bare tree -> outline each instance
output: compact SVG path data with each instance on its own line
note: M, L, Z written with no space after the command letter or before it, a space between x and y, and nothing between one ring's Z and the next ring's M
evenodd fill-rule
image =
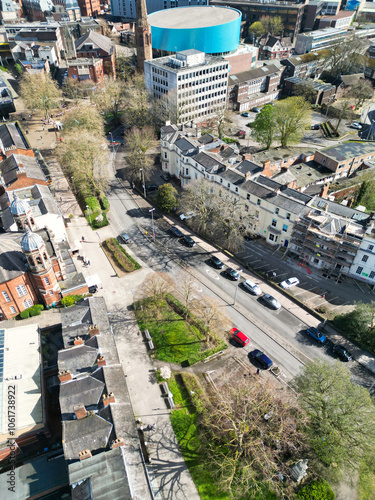
M212 184L204 179L201 179L188 184L181 197L180 208L186 212L192 212L196 215L191 219L191 223L195 230L203 235L208 234L208 224L212 219L215 211L215 207L213 201L214 198L213 191L211 193Z
M64 126L62 131L62 135L65 135L74 130L79 134L82 130L86 130L102 138L102 142L105 142L104 131L104 126L103 119L97 108L98 107L84 105L76 107L68 111L64 116Z
M119 79L113 79L112 77L106 79L103 87L93 95L93 100L100 110L107 114L112 116L114 124L119 123L121 112L122 114L123 109L128 102L127 93L127 87L125 82Z
M364 53L366 48L365 42L353 33L342 40L337 42L327 49L327 53L325 65L331 75L336 76L350 74L363 70L365 61Z
M224 309L214 297L201 297L200 300L195 302L194 315L201 321L204 326L205 339L206 343L212 342L214 343L215 339L214 334L221 338L227 338L228 333L232 325L232 322Z
M185 311L183 317L184 315L185 320L191 310L195 309L195 305L197 301L196 292L195 280L189 275L185 273L183 279L179 280L178 286L176 286L176 294L178 299L180 300L184 307Z
M141 128L147 125L152 125L153 117L151 107L152 97L147 89L146 89L143 75L136 74L131 79L126 82L127 88L126 97L128 105L121 118L126 127L136 127Z
M374 94L373 86L372 86L371 82L365 79L361 79L353 85L349 92L350 97L354 98L355 102L355 107L356 109L362 106L365 101L372 98Z
M301 410L292 394L276 389L270 381L256 378L244 384L243 380L237 382L232 378L230 382L224 383L220 388L220 392L213 395L210 403L201 414L202 442L202 451L207 454L206 464L217 477L221 488L229 493L231 497L240 499L256 493L264 486L277 493L282 493L282 498L291 498L293 490L292 484L279 481L280 474L287 478L289 472L286 461L291 455L295 461L304 454L307 448L304 430L307 420L305 413Z
M142 288L142 294L143 298L150 298L157 307L163 299L164 300L167 294L172 292L174 289L174 283L171 277L166 273L159 273L154 273L151 277L147 279Z

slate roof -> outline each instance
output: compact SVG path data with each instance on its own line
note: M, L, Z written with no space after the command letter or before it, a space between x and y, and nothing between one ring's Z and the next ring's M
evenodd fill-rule
M64 419L64 414L70 414L74 413L74 406L82 404L86 407L93 405L98 405L99 402L104 389L104 383L91 376L86 376L86 377L69 381L60 385L60 394L59 399L61 412Z
M303 202L285 195L285 191L289 190L286 188L283 192L277 193L276 191L256 182L256 181L248 180L240 187L247 192L259 198L269 202L276 206L285 210L288 212L298 215L302 212L306 204Z
M263 77L279 72L279 69L273 64L264 65L259 68L255 68L245 72L234 75L230 75L228 79L228 86L236 85L259 78Z
M202 166L203 166L208 173L216 173L219 168L220 170L220 167L225 168L220 162L219 159L216 158L212 156L206 152L201 152L194 156L194 160Z
M129 486L127 474L127 466L123 447L118 447L95 456L69 464L69 472L70 482L73 486L72 491L72 500L86 500L90 498L95 498L95 500L115 500L119 499L126 500L130 500L133 496Z
M263 171L263 166L258 165L254 163L249 160L245 159L238 165L235 169L245 175L249 172L252 176Z
M22 149L31 149L20 127L17 123L2 123L0 126L0 147L6 150L17 148Z
M268 187L275 190L280 189L284 195L292 198L306 204L311 201L312 197L300 192L286 187L273 179L264 176L260 176L256 179L257 183L258 183Z
M272 178L281 184L284 185L290 184L288 183L295 182L296 180L296 178L290 170L289 169L288 170L278 173Z
M261 40L263 41L264 39L263 46L272 48L277 42L280 42L281 46L284 47L291 47L292 45L291 38L289 37L279 38L274 36L270 34Z
M12 154L7 158L3 160L0 164L0 171L6 187L7 188L17 180L17 173L23 170L26 174L28 178L33 179L39 180L46 181L46 178L40 167L38 162L35 157L31 157L23 155L16 154Z
M171 134L177 131L177 126L173 125L166 125L161 127L161 134Z
M293 83L297 85L302 85L306 86L311 84L316 92L327 91L334 89L334 85L330 83L326 83L317 81L316 80L300 78L301 77L292 76L294 77L287 78L286 77L285 82L289 82Z
M89 46L93 45L93 49L101 49L109 54L113 52L113 43L111 39L101 34L91 30L89 31L75 42L76 50L78 52L83 51L87 52L91 50Z
M207 134L205 134L199 138L198 137L198 142L202 144L208 144L214 142L215 139L216 141L216 137L211 134L205 133Z
M113 426L114 425L101 417L95 414L94 414L78 420L66 420L62 422L62 440L65 458L68 460L71 459L79 459L79 453L87 449L93 452L98 450L105 449L108 445Z
M337 161L343 161L362 156L371 153L375 153L375 143L352 142L349 142L336 146L323 149L318 152Z
M182 136L179 136L175 142L176 147L177 147L184 153L182 154L187 154L188 152L192 153L196 151L196 146L193 141L189 140Z
M226 181L237 186L243 184L245 181L245 177L242 175L237 173L233 170L226 170L226 171L220 174L220 177L224 179Z
M370 215L366 213L360 211L332 201L319 197L315 197L311 205L311 206L322 210L323 212L327 209L328 213L332 214L349 219L351 219L358 223L363 223L369 221Z
M80 373L89 371L96 367L96 362L98 355L98 350L94 348L84 345L79 345L69 348L71 349L65 349L58 352L58 365L59 371L66 370L70 370L72 374Z

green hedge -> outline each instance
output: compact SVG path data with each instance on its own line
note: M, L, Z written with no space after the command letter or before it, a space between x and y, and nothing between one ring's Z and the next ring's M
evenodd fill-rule
M313 481L302 488L297 494L297 498L300 500L335 500L335 495L331 487L328 482L322 479L318 479Z
M36 316L41 314L41 312L44 308L45 307L41 304L37 304L23 311L21 311L19 315L20 319L26 319L30 317Z
M19 315L20 319L26 319L30 317L30 313L28 309L27 309L23 311L21 311Z
M204 409L209 405L209 399L203 389L201 384L198 379L194 374L186 373L180 373L181 378L184 385L189 395L191 401L194 406L197 413L203 413Z
M108 198L103 195L99 198L101 206L103 210L109 210L110 206L110 204Z
M115 238L109 238L102 243L110 253L112 257L120 268L121 269L126 272L131 272L141 268L141 265L132 257L131 257Z
M63 298L62 298L61 302L62 306L67 307L69 307L75 305L75 303L82 299L83 295L69 295Z
M95 196L89 196L84 199L86 206L88 206L91 213L92 214L96 214L94 213L99 212L100 214L101 210L100 204L99 202ZM85 208L87 211L86 207Z

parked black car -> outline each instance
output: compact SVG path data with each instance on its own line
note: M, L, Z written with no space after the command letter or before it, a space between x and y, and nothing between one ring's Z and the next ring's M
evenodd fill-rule
M217 269L222 269L224 265L222 261L216 257L214 256L212 256L209 261L211 265Z
M224 274L230 278L230 279L234 281L238 281L240 277L240 276L239 272L231 268L227 268L224 272Z
M170 228L170 230L173 234L175 236L179 238L180 238L184 235L183 234L178 227L174 226Z
M351 361L353 358L351 354L344 346L340 345L334 345L333 348L333 352L336 353L339 358L344 361Z
M154 184L148 184L150 185L146 185L146 191L149 192L153 192L158 190L158 186Z
M183 238L184 243L189 247L192 247L196 245L196 243L192 237L188 235L185 235Z

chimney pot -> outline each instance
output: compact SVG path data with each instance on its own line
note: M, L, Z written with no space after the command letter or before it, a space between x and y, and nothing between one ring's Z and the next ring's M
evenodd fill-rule
M84 460L84 459L92 457L91 451L87 449L80 452L78 454L80 460Z
M81 337L79 336L77 336L74 341L74 345L82 345L83 343L83 341Z
M111 392L108 394L103 396L103 402L104 406L106 406L112 403L115 403L115 398L113 392Z
M124 439L122 438L118 438L112 442L111 449L125 445Z
M66 382L73 379L71 372L68 370L63 370L58 373L58 376L61 383Z
M89 333L90 337L92 337L96 335L98 335L100 334L99 329L97 325L93 325L89 326Z
M104 357L105 356L99 356L98 360L97 361L97 365L100 366L104 366L106 365L106 361Z

